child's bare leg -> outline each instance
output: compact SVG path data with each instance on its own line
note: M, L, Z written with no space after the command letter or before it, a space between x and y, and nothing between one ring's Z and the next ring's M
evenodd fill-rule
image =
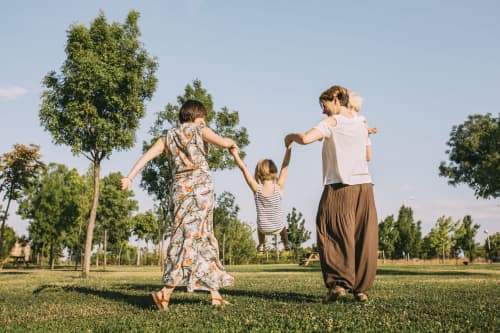
M289 250L290 248L290 244L289 244L287 228L285 226L280 233L282 241L285 247L285 249Z
M259 245L264 245L265 243L265 234L259 231L257 232L258 234Z
M265 234L261 232L259 230L257 231L258 235L259 245L258 243L257 251L262 252L264 251L265 245Z

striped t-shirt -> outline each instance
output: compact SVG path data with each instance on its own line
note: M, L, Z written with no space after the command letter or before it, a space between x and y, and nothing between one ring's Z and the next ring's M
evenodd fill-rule
M268 233L275 232L281 230L284 226L283 214L282 209L281 200L282 202L281 194L277 185L274 183L274 192L269 196L264 196L262 193L262 186L260 183L255 194L255 201L257 213L257 226L259 231L264 233Z

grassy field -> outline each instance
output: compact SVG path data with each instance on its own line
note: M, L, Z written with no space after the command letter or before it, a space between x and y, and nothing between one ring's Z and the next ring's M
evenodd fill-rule
M322 305L320 301L326 290L323 286L319 266L301 267L297 265L272 265L232 266L227 269L236 277L236 285L221 291L233 305L222 308L210 308L208 293L189 293L180 288L175 292L168 312L158 312L149 295L152 291L160 288L161 274L157 267L136 268L122 267L111 267L106 271L93 271L90 280L80 279L80 272L65 270L12 269L0 271L0 332L254 332L440 332L500 332L500 264L484 264L467 266L443 265L424 266L380 265L374 287L369 291L370 301L364 304L356 302L351 297L339 303Z

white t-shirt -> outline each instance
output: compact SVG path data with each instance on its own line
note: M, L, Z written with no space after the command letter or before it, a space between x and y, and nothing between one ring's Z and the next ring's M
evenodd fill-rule
M341 183L351 185L367 183L371 183L372 181L368 168L368 163L366 160L366 147L368 139L368 134L366 126L358 117L350 118L340 115L333 115L337 123L335 127L323 121L314 127L322 133L324 141L322 153L323 175L323 185Z

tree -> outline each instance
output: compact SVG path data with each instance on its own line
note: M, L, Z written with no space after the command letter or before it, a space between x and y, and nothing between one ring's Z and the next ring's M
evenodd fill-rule
M443 261L450 254L451 244L451 240L450 233L454 231L456 226L453 222L451 217L440 216L437 221L434 228L432 228L428 236L428 241L430 249L435 253L440 253Z
M104 254L103 267L106 270L107 261L108 241L113 245L120 244L124 241L128 240L132 231L132 222L130 216L132 212L138 210L138 201L131 199L133 196L133 191L122 191L119 187L119 181L124 176L120 173L111 173L102 179L102 192L99 201L99 205L96 218L98 228L102 241Z
M8 217L8 213L12 200L20 200L23 195L23 190L31 186L33 181L44 168L44 164L40 160L41 156L39 152L40 146L32 144L28 146L20 144L14 144L13 151L0 155L0 192L3 196L3 200L7 200L7 205L4 211L0 211L2 222L0 232L0 253L2 253L5 224Z
M470 215L466 215L461 222L455 228L454 237L455 243L455 247L460 247L468 253L469 259L472 263L476 255L476 249L477 247L474 239L480 226L479 224L473 224L473 221Z
M2 265L2 261L1 259L8 257L14 244L15 244L18 237L15 232L14 229L8 226L5 226L4 231L4 236L2 241L3 243L1 247L0 258L0 268Z
M159 232L160 226L159 222L155 214L150 210L146 211L146 212L138 214L133 217L133 230L137 237L146 241L146 249L148 246L149 241L153 241L158 238L156 238L156 234Z
M206 122L208 126L213 128L219 135L234 139L240 149L240 153L243 159L245 155L244 149L249 143L247 131L245 127L239 127L239 116L237 111L229 111L228 107L224 107L219 111L215 111L213 108L212 96L203 88L200 80L194 80L192 85L186 85L183 95L177 96L177 105L168 103L165 110L157 113L155 122L149 132L153 138L148 142L143 142L143 151L147 151L158 138L165 135L169 129L178 125L178 112L183 103L190 99L198 100L203 103L207 110ZM171 219L171 214L170 210L172 206L169 195L173 181L171 170L172 168L166 154L161 154L146 165L141 174L141 187L154 197L159 206L160 217L165 230ZM234 161L226 149L222 149L211 145L208 156L209 167L212 171L221 170L235 167Z
M500 261L500 232L498 232L491 235L488 235L484 242L484 247L487 253L488 259L491 259L495 261Z
M312 233L305 228L305 220L301 212L297 212L295 207L293 207L292 212L287 214L288 230L288 236L291 247L294 252L294 259L298 258L297 257L297 253L301 247L302 244L310 239L311 234Z
M395 243L395 257L405 257L406 255L415 257L419 255L421 244L421 221L414 222L413 213L412 208L402 205L399 211L398 218L395 224L395 228L398 234L398 237Z
M446 151L449 156L450 163L441 162L439 169L441 176L449 178L448 183L454 186L460 183L464 183L469 185L474 190L476 197L489 198L498 198L500 195L500 115L495 118L489 113L485 115L474 114L469 116L467 121L457 126L453 126L447 145L451 148Z
M390 258L394 258L395 254L395 246L399 239L399 232L396 226L396 222L393 215L390 215L383 220L378 226L379 242L379 250L383 251L384 260L386 256Z
M82 193L83 179L75 169L70 170L64 165L51 163L43 174L39 178L34 186L26 194L25 199L20 202L19 211L23 218L31 220L29 228L30 237L37 248L43 247L47 246L49 253L49 262L52 270L53 269L57 258L61 255L63 249L71 246L77 237L78 222L80 214L79 207L79 203Z
M138 24L139 12L130 11L124 24L113 23L108 25L103 11L87 28L83 25L72 25L68 31L66 50L67 58L63 65L61 75L52 70L45 76L43 83L46 89L42 94L42 103L39 116L43 127L50 132L56 144L70 146L73 154L84 156L92 162L94 187L91 211L87 227L83 272L84 277L89 277L93 233L99 198L99 187L101 163L105 158L109 158L113 150L122 150L131 148L135 141L135 131L139 125L139 121L145 114L144 101L152 98L157 81L154 75L157 67L156 59L150 58L138 39L140 35Z
M216 206L214 209L214 229L215 235L219 242L219 247L222 252L222 258L224 263L235 264L246 263L250 258L254 257L256 252L255 248L256 244L252 237L252 228L238 219L239 206L236 204L234 195L228 192L224 192L218 197Z

